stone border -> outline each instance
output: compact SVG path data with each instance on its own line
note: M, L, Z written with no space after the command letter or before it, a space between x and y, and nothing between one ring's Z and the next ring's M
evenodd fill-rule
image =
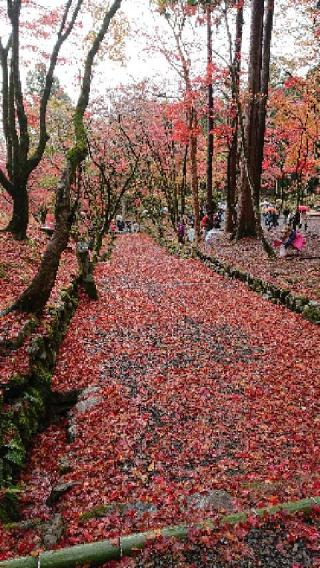
M197 258L207 266L219 274L242 281L247 284L250 289L256 292L266 299L276 304L285 306L292 311L300 314L306 319L317 325L320 325L320 303L302 296L294 296L289 290L280 288L259 278L252 276L251 274L224 263L218 259L213 257L207 256L197 249L193 249L185 245L182 247L166 241L165 239L160 239L150 232L151 236L170 253L181 258Z
M78 283L76 278L68 288L61 292L59 304L51 310L51 319L45 335L35 335L29 348L30 370L27 375L21 375L15 374L7 384L3 386L3 396L0 402L0 485L3 489L3 496L0 502L0 521L18 520L17 497L20 491L14 484L14 478L25 462L27 448L33 436L42 426L48 414L51 402L54 396L51 390L51 377L53 373L58 350L78 303Z
M223 263L217 259L209 257L196 250L196 256L210 268L218 273L241 281L246 283L250 289L260 294L265 298L276 304L285 306L292 311L300 314L306 319L318 325L320 324L320 303L301 296L292 295L289 290L280 288L268 282L253 276L249 273L245 272Z

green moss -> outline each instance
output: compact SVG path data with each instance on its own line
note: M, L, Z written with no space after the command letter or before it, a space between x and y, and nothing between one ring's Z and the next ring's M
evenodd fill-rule
M116 510L120 512L124 512L129 505L125 503L110 503L112 504L103 505L95 507L92 509L81 514L79 520L84 522L91 519L96 518L103 517L112 511Z
M5 443L3 447L5 451L4 458L5 462L9 462L15 466L21 467L24 463L26 455L26 451L19 432L15 426L11 433L12 436L10 440Z
M11 487L2 488L0 489L4 489L4 494L1 500L0 505L0 521L4 523L8 523L19 520L19 515L18 496L22 491L20 487L16 486L9 486Z
M8 268L6 264L2 263L0 263L0 278L4 278L6 276L7 272L7 268Z
M37 413L38 414L44 413L45 407L45 402L43 399L43 395L41 391L34 387L30 387L24 394L24 398L32 403L31 407L33 411Z
M57 350L77 303L77 287L74 283L62 292L61 304L51 309L51 322L44 336L39 334L34 336L29 354L31 370L29 374L25 376L18 374L14 374L5 389L3 398L6 404L6 412L2 411L2 398L0 398L0 486L7 486L19 470L24 465L26 454L26 449L32 437L40 428L49 406L52 402L51 379ZM7 497L5 501L0 501L0 519L11 520L14 506ZM32 332L38 320L29 320L22 330L26 333Z
M110 511L110 506L106 505L104 506L98 506L89 511L83 512L80 516L80 521L86 521L93 518L103 517L105 515Z
M51 372L43 362L36 362L38 363L34 365L33 372L33 379L32 381L33 385L37 386L41 385L45 387L50 388L51 382Z
M17 417L16 423L20 433L22 439L24 444L28 443L31 439L33 434L38 430L39 422L43 414L43 403L40 405L36 404L34 400L32 402L25 400L23 409L21 409Z
M74 125L75 134L76 142L72 148L68 152L67 156L73 168L75 168L86 158L87 154L87 137L85 127L83 121L83 114L79 109L75 113L73 121Z
M317 323L320 323L320 309L317 307L313 306L309 304L310 305L306 305L303 309L303 313L304 317L310 321Z
M28 377L24 375L18 374L20 373L15 373L10 379L10 381L8 385L9 390L15 389L15 388L19 389L19 393L21 390L28 382Z

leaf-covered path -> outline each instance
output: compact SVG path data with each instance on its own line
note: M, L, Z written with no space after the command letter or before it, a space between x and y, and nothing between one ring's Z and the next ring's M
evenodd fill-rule
M319 494L320 448L319 400L320 336L319 328L286 309L269 303L238 282L220 277L196 260L182 260L170 256L145 235L129 235L118 238L111 262L99 265L96 273L100 299L98 303L82 300L62 346L54 379L54 388L59 391L85 389L72 415L68 440L62 427L54 425L39 435L23 478L27 488L24 506L26 517L50 516L52 510L44 503L53 486L63 482L73 484L53 507L64 515L68 527L59 545L99 539L203 517L212 509L244 509ZM108 505L102 517L83 520L80 515L102 505Z

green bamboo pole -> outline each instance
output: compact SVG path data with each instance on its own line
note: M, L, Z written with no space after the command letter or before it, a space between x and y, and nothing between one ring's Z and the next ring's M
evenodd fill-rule
M314 506L320 506L320 495L298 501L279 504L268 508L264 508L223 516L217 523L207 519L194 525L184 524L121 537L114 543L109 540L86 544L77 545L59 550L43 552L38 558L28 556L0 562L0 568L74 568L78 566L92 564L98 566L110 560L116 560L124 556L130 556L136 549L143 549L147 543L160 537L187 539L190 529L208 529L227 524L234 525L240 522L244 522L252 515L259 517L266 515L273 515L279 512L285 512L289 514L294 514L300 512L310 512Z

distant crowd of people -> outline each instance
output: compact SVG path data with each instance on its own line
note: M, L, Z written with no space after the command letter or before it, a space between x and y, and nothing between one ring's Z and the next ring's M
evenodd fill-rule
M291 211L286 205L282 210L283 220L283 224L292 227L293 229L302 228L307 232L307 208L302 208L297 207L295 211ZM262 217L263 215L265 225L269 231L274 228L279 227L280 210L276 207L271 205L263 207L262 212Z
M138 222L136 221L128 220L124 220L122 216L123 215L117 215L115 220L112 220L110 226L110 232L113 233L138 233L140 230L140 226Z
M307 219L307 207L299 206L292 212L286 205L281 211L276 207L269 204L261 209L265 225L268 231L279 227L281 217L282 227L279 238L274 239L274 246L280 248L280 257L286 256L289 249L293 249L299 252L303 249L306 244L306 236L298 231L301 229L306 233L308 228ZM223 220L224 212L220 207L215 213L211 222L208 213L201 212L200 219L201 232L206 250L210 249L218 237ZM178 243L183 244L187 241L191 243L195 240L194 219L193 215L180 217L177 226Z
M200 221L201 233L203 238L206 243L209 237L215 235L221 227L223 216L223 210L219 208L214 214L211 222L208 214L203 211L200 211ZM186 240L191 243L193 242L195 237L194 221L194 217L191 213L190 215L181 217L178 222L177 229L178 241L180 244L184 244Z
M282 229L279 237L274 240L273 245L280 248L280 256L286 256L288 248L292 248L298 251L302 250L306 243L306 238L299 230L307 231L307 207L299 206L293 212L286 205L281 211L275 206L265 203L262 208L262 216L267 230L270 231L279 227L279 220L282 219ZM206 249L211 248L217 238L221 228L224 216L224 210L220 206L211 218L204 210L200 211L200 221L201 233ZM193 243L195 239L194 216L191 212L190 214L181 216L177 224L177 230L178 242L183 245L186 242ZM138 221L124 220L122 215L119 214L110 224L110 232L115 233L137 233L141 230Z

